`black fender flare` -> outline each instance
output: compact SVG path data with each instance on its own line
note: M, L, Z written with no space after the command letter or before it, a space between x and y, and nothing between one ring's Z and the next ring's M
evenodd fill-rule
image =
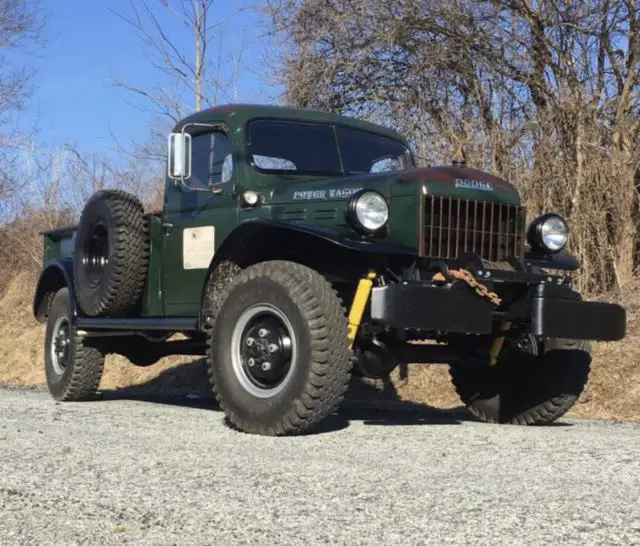
M249 237L273 236L275 234L296 233L302 236L312 237L348 250L372 254L413 256L417 255L416 248L385 242L371 237L361 236L353 231L349 236L330 227L315 224L260 217L245 220L239 224L223 242L215 255L224 257L230 249L237 248L238 244Z
M45 264L41 272L37 282L33 300L32 309L33 314L36 320L41 323L46 321L48 312L49 306L54 295L61 289L65 287L68 288L69 294L70 310L75 318L76 308L77 310L75 291L73 280L73 260L69 257L62 258L54 258Z
M395 256L412 260L418 255L415 248L393 244L371 237L362 236L354 232L349 236L330 227L263 217L243 220L225 239L216 251L208 270L202 296L204 300L209 280L222 262L230 261L243 268L257 262L272 259L282 259L283 244L269 248L268 241L273 240L285 241L286 237L297 242L301 247L300 256L309 251L308 245L316 242L321 249L332 249L338 252L341 257L367 254L368 260L360 260L360 268L372 263L384 264L389 256Z

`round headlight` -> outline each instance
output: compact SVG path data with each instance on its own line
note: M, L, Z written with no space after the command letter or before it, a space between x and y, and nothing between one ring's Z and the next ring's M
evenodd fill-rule
M556 252L562 250L567 243L568 235L568 227L563 218L556 214L550 213L541 216L535 219L530 226L528 233L528 240L532 248L548 252Z
M386 200L380 193L373 191L365 191L355 195L352 199L348 207L348 216L351 224L357 229L370 233L378 231L384 227L388 221L389 213L388 205Z

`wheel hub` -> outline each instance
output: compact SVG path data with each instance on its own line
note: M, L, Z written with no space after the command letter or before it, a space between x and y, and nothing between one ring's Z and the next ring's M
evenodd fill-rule
M70 327L69 322L66 316L60 316L54 325L50 350L50 355L54 371L59 375L63 375L67 367L69 358L71 341L70 336Z
M283 312L273 306L265 304L254 306L248 309L239 317L232 334L232 365L237 378L246 391L260 398L269 398L283 389L291 376L296 353L291 323Z
M104 274L104 270L109 261L109 245L108 234L105 226L101 223L97 223L92 227L90 236L84 246L84 250L82 258L82 266L89 282L93 286L97 286L100 282Z
M291 358L291 338L281 322L276 317L268 316L257 316L245 330L242 340L243 347L241 353L244 367L249 378L255 381L258 386L270 387L278 384L287 373Z

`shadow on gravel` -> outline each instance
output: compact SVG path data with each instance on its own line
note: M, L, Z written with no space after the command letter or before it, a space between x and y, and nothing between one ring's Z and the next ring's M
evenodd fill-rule
M386 426L403 425L455 424L476 420L462 407L444 410L416 402L401 400L393 384L389 380L381 390L355 378L345 399L336 413L327 419L314 433L332 432L348 427L350 422L360 421L367 425ZM128 400L217 411L220 411L208 387L204 360L196 360L163 371L156 377L144 383L127 387L99 391L96 401L105 401Z
M445 410L422 403L401 399L391 379L383 382L381 389L362 380L354 379L349 392L339 410L339 414L351 421L361 421L366 425L390 426L399 425L460 424L464 421L472 421L476 419L462 406Z
M199 359L184 364L180 364L163 371L156 377L143 383L120 388L101 390L99 394L99 399L108 401L119 400L130 400L148 402L160 404L219 410L208 387L208 382L206 372L206 364L204 359Z

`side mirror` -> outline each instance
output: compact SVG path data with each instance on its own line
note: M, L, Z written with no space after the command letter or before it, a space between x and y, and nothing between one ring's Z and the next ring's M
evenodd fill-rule
M180 133L171 133L168 138L167 171L169 178L182 181L191 176L191 156L192 144L191 135L187 133L182 132Z

